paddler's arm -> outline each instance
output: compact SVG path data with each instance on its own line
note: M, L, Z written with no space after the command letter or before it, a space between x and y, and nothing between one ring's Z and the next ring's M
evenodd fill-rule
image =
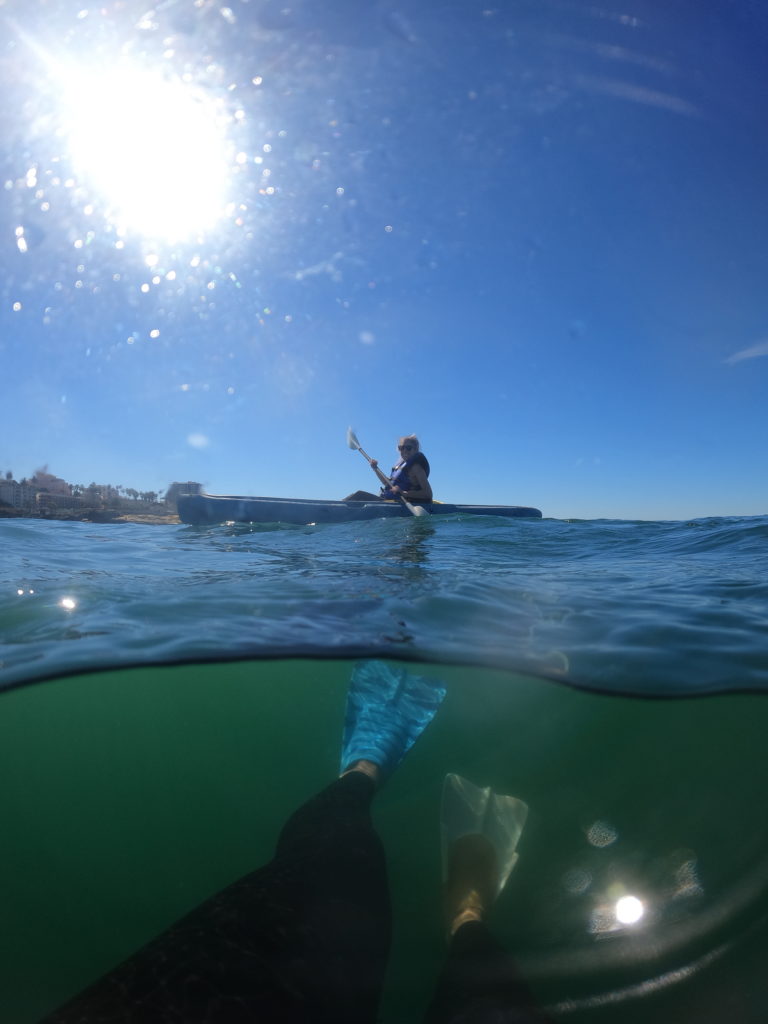
M390 478L386 476L380 468L376 459L370 459L369 463L374 470L377 476L383 485L382 490L390 488Z
M418 465L413 465L408 468L408 475L413 485L409 490L403 491L395 485L391 487L392 492L402 494L403 497L410 501L432 501L433 493L427 477L423 467Z

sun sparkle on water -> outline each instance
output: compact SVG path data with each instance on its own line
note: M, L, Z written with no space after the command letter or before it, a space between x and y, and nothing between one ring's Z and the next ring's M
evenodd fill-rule
M215 102L191 85L141 68L87 69L59 67L54 71L62 90L61 106L62 132L79 175L99 194L112 224L119 231L170 242L181 241L210 231L225 213L230 166L225 128Z

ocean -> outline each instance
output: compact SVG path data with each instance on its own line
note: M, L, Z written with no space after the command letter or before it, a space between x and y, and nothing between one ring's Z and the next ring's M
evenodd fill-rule
M394 947L382 1010L384 1024L419 1021L446 951L440 914L439 804L442 779L449 770L523 799L530 808L514 872L489 921L494 932L514 955L540 1002L557 1020L622 1022L700 1020L764 1021L768 998L763 968L768 947L768 819L765 813L768 664L768 517L699 519L687 522L572 521L442 517L439 522L405 519L333 526L152 526L1 520L0 619L0 806L4 925L0 933L0 1024L31 1024L120 961L196 904L269 859L287 814L337 774L346 689L354 663L381 658L443 681L449 692L435 719L376 800L375 819L387 851L395 911ZM616 911L622 899L641 909L631 922Z

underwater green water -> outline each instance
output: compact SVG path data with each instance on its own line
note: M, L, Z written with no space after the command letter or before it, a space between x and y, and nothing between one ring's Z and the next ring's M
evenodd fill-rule
M768 948L768 821L765 816L767 699L759 694L661 701L602 696L500 671L413 664L413 672L442 677L449 691L437 717L375 800L375 819L387 850L394 901L395 939L383 1009L385 1023L419 1021L440 967L445 947L440 912L439 802L443 777L448 770L524 799L530 807L517 866L490 919L492 929L516 957L539 998L557 1019L623 1021L709 1019L763 1020L768 993L762 970ZM4 694L0 719L0 860L4 925L0 933L1 1024L30 1024L101 975L212 893L270 859L276 835L290 811L336 776L350 661L274 660L114 671L59 679ZM640 899L645 913L635 925L617 922L616 905L623 895Z

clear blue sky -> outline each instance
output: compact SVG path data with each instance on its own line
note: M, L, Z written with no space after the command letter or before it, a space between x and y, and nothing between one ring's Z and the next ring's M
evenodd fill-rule
M0 317L0 469L22 477L43 465L70 481L162 490L173 480L199 479L211 492L330 498L377 484L367 465L344 442L351 424L367 451L389 465L398 433L417 432L432 464L435 495L442 500L536 505L548 517L653 519L765 514L768 404L768 143L764 121L768 19L758 6L684 0L671 8L651 2L430 3L404 6L360 0L222 5L166 0L140 20L135 11L29 1L4 14L1 206L3 278Z

